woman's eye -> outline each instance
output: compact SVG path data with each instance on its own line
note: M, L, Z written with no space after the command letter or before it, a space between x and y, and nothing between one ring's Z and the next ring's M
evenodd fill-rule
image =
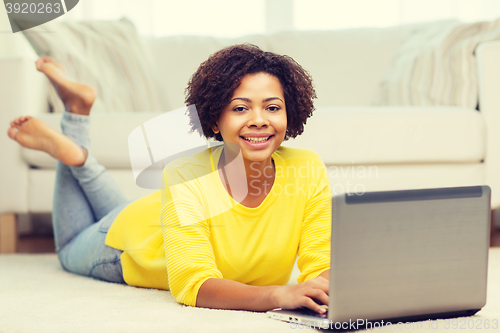
M232 110L234 111L241 112L245 111L245 107L239 106L241 107L237 107Z
M267 108L271 111L277 111L281 109L277 106L271 106Z

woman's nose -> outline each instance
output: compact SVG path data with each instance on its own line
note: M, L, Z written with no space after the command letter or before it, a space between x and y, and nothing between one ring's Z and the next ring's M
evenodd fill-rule
M249 121L248 122L248 126L253 126L260 127L267 126L269 123L265 113L265 110L258 109L254 109L249 113L250 117Z

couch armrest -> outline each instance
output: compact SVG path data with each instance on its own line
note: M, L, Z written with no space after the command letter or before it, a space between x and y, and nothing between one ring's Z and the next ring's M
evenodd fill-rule
M6 133L10 123L13 119L22 115L35 115L47 111L47 104L45 95L46 81L42 74L37 72L32 60L24 57L12 57L8 58L0 58L0 99L1 103L0 110L0 151L2 155L0 166L0 214L7 213L22 213L28 211L28 165L21 159L20 146L9 138Z
M500 41L481 43L476 50L476 59L478 68L479 90L479 108L484 117L486 128L486 141L485 168L486 172L485 183L491 187L492 191L492 209L500 208L500 61Z

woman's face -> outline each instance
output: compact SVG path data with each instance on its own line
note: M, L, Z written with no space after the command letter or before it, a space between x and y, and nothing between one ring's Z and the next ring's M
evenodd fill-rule
M239 147L246 162L270 162L271 155L283 142L287 128L287 121L285 101L282 86L277 78L267 73L263 72L244 76L239 87L235 90L230 102L223 110L217 123L213 128L214 132L220 131L225 143L232 143ZM226 145L230 150L233 145Z

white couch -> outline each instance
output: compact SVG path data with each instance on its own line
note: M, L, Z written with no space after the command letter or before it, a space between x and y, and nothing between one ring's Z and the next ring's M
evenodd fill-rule
M329 169L332 193L477 185L488 184L492 189L492 208L500 207L500 65L500 42L483 43L477 49L475 55L478 68L480 110L450 106L375 106L382 80L393 62L393 58L402 35L400 28L312 32L296 31L231 39L191 36L152 38L144 40L154 56L162 87L170 111L182 106L185 86L190 76L208 55L227 45L244 42L256 44L265 50L290 55L312 74L318 95L315 114L307 123L304 134L297 139L288 141L284 145L309 148L319 153ZM2 228L0 244L5 252L13 249L12 234L15 227L15 215L21 213L50 212L52 203L55 161L41 153L22 149L4 134L0 138L0 148L3 157L0 166L0 211ZM49 114L45 98L46 80L35 69L32 56L20 56L0 59L0 89L1 103L0 121L5 131L11 119L26 114L35 115L57 129L61 114ZM130 199L152 192L135 186L128 155L127 138L132 130L165 110L154 113L112 114L92 114L92 152L117 181Z

